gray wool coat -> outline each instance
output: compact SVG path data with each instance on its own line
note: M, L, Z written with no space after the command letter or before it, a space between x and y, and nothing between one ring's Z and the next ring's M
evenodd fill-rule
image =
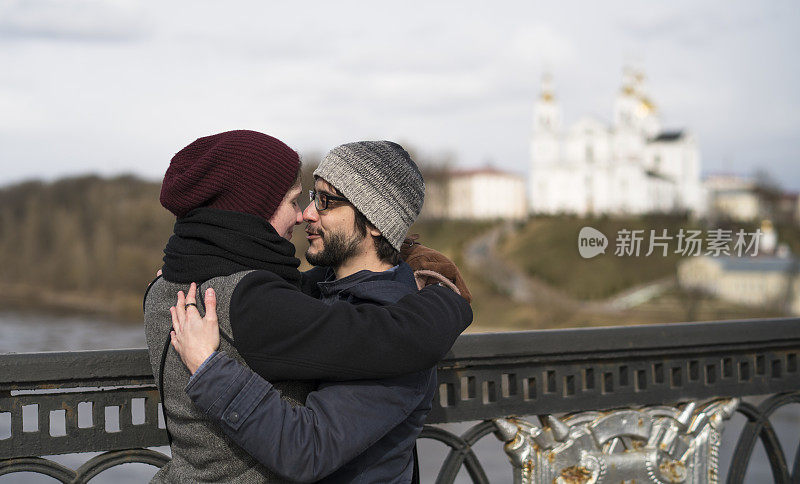
M158 471L151 482L264 483L286 482L258 463L225 435L218 424L211 421L196 407L184 391L191 375L174 349L170 348L165 362L163 384L163 404L167 426L172 436L172 459ZM188 291L189 284L171 283L159 277L149 289L144 302L144 323L151 364L155 378L159 381L162 350L168 338L172 324L169 308L175 305L177 291ZM199 287L198 294L203 294L206 288L213 286L216 292L218 319L221 331L232 337L230 318L230 301L234 290L243 277L253 271L244 271L229 276L213 278ZM273 385L281 392L282 398L294 405L301 404L316 385L311 382L278 382ZM246 364L235 348L222 338L220 349L242 364ZM198 299L198 307L203 315L202 297Z

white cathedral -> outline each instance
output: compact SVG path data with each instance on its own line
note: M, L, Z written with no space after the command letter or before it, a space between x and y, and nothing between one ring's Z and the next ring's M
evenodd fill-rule
M698 215L704 211L704 200L700 178L700 156L694 138L685 131L662 131L656 108L645 92L643 74L626 68L622 88L615 101L612 125L585 116L567 129L563 129L561 110L548 75L543 79L542 92L535 105L529 182L530 212L542 214L572 213L580 215L615 214L638 214L658 212L687 212Z

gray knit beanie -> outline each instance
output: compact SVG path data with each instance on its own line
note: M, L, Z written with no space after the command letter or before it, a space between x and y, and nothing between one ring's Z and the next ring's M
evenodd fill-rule
M409 229L418 216L423 206L425 189L423 177L408 153L398 144L387 141L360 141L335 147L325 156L313 174L322 178L340 191L382 234L399 251Z

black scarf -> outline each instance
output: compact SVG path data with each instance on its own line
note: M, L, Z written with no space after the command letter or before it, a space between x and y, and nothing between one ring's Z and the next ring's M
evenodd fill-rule
M269 222L253 215L210 208L198 208L177 219L174 228L174 234L170 238L164 251L163 277L168 281L183 283L195 282L199 284L215 277L229 275L246 270L261 269L271 271L288 282L299 287L301 275L297 268L301 262L294 257L295 251L293 244L279 235Z

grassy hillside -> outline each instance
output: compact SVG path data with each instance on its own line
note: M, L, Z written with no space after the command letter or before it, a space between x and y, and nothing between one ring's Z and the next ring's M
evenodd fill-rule
M570 217L544 217L532 219L513 236L502 242L500 253L507 260L516 262L526 272L580 299L595 299L606 298L637 285L675 274L675 268L681 257L673 252L677 243L673 240L665 258L659 248L647 257L650 230L654 229L659 236L665 228L668 235L676 235L680 228L695 228L687 220L677 217L645 217L618 219L601 218L585 219ZM590 259L583 259L578 252L578 234L585 225L597 229L608 237L609 245L605 253ZM624 230L646 230L639 257L615 255L617 232Z
M498 255L509 261L519 262L524 271L574 299L590 302L607 298L638 285L674 275L679 256L671 252L666 258L656 251L647 258L646 236L640 257L618 257L614 255L616 234L620 229L645 230L655 229L659 235L666 228L668 235L676 235L679 229L698 228L682 217L648 217L614 220L599 218L586 220L573 217L545 217L532 219L515 227L499 244ZM588 326L641 324L783 316L773 310L740 306L684 292L675 288L642 305L623 311L598 311L593 306L544 300L533 302L517 302L486 280L485 274L470 271L461 254L465 245L475 237L495 227L496 223L449 222L426 222L415 225L412 231L420 233L422 242L449 255L458 263L473 295L474 323L469 331L517 330ZM577 247L578 232L585 226L596 228L608 236L610 245L605 254L591 259L581 259Z
M462 253L465 244L475 237L483 233L497 223L493 222L479 222L444 220L419 221L411 227L410 233L419 235L418 242L436 249L452 259L459 266L463 266Z

